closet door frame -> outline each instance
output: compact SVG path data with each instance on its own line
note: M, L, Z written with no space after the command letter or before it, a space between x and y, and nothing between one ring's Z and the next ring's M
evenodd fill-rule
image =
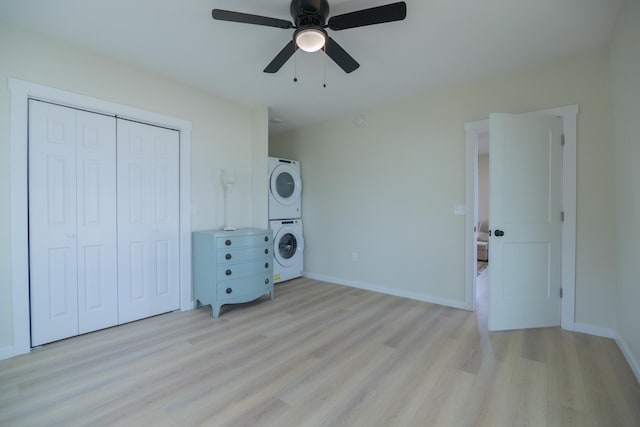
M107 101L17 79L10 78L8 87L11 95L11 136L11 228L12 250L11 256L12 278L12 295L13 347L0 349L0 359L30 352L29 270L28 245L28 99L34 99L98 113L105 114L153 125L177 130L180 134L180 205L179 250L180 309L184 311L193 308L191 282L191 122Z

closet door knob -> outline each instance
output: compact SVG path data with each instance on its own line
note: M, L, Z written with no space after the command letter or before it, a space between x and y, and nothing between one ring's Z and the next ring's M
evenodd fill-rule
M504 236L504 231L498 229L494 231L494 236L496 237L500 237Z

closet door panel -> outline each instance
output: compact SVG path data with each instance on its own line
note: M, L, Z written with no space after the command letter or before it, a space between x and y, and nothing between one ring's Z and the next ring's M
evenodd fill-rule
M179 132L118 119L118 250L119 322L123 323L173 310L179 308L178 254L179 208Z
M159 313L175 310L179 308L179 241L179 135L177 131L161 128L154 128L154 148L152 160L153 173L152 178L153 182L152 221L151 228L152 232L150 237L153 247L152 258L151 262L154 274L153 288L154 302L154 310Z
M149 245L149 218L148 207L150 203L150 181L147 175L150 151L148 137L136 127L134 123L126 120L118 120L117 138L118 174L117 184L118 210L118 288L119 323L124 323L148 316L151 312L150 283L150 266L148 261Z
M116 175L116 127L115 118L81 111L77 111L77 154L78 258L78 284L79 332L84 333L112 326L117 324L117 280Z
M76 146L75 113L73 109L31 100L29 106L29 243L31 325L33 347L78 334L77 283L76 174Z

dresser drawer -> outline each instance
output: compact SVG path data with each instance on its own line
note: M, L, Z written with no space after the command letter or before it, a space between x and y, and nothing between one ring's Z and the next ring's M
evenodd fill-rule
M271 239L267 233L262 234L246 235L240 236L236 236L216 237L216 249L231 248L252 246L263 245L271 241Z
M272 246L269 242L261 246L251 247L230 247L224 250L218 250L216 256L216 261L218 264L225 263L232 263L241 262L254 259L263 258L267 256L271 258Z
M240 278L242 278L264 273L272 269L273 257L264 257L261 259L235 264L232 263L219 265L217 271L217 278L218 282Z
M239 279L230 280L218 283L217 292L217 297L218 301L222 301L234 299L253 293L262 289L266 293L272 289L271 274L267 272L263 272L262 274L255 275Z

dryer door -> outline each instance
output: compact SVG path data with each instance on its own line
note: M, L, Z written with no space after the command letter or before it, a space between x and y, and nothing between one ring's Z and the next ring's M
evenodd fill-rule
M302 183L300 177L299 169L295 168L291 165L287 164L280 164L273 171L270 178L270 190L272 195L277 202L283 205L290 205L298 201L302 190Z
M275 245L274 250L274 257L279 264L286 267L294 266L297 262L303 250L303 241L301 233L297 233L295 228L291 226L285 226L278 231L274 240Z

